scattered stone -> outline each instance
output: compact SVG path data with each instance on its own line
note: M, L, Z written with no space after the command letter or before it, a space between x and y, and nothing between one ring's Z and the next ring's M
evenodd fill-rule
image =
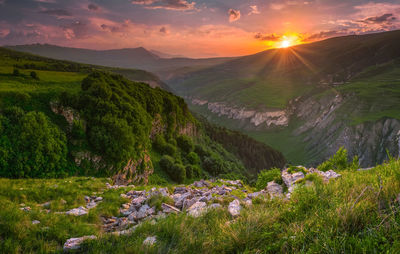
M210 209L216 209L221 208L221 205L218 203L214 203L210 205L207 207Z
M91 239L96 239L97 237L93 235L89 235L91 236L85 236L77 238L71 238L66 241L63 248L65 252L66 251L79 249L81 244L86 240Z
M180 211L179 209L173 206L169 205L165 203L163 203L162 206L163 212L166 213L179 213Z
M228 210L230 214L234 217L238 216L240 213L241 208L239 200L236 199L231 202L230 203L228 207Z
M27 206L28 207L21 207L20 210L27 212L31 211L31 207Z
M282 186L278 184L273 181L269 182L268 181L267 190L269 194L270 194L271 198L278 197L282 196L283 192L283 190Z
M87 208L80 206L82 207L75 208L70 210L65 213L68 215L79 216L88 214L88 209L85 209Z
M194 217L198 217L198 216L202 215L202 213L207 209L205 209L207 205L205 202L195 202L193 205L188 208L188 214Z
M154 245L157 241L156 236L150 236L152 237L148 237L143 241L143 245L150 245L148 246Z
M38 220L33 220L32 223L33 225L40 224L40 221Z

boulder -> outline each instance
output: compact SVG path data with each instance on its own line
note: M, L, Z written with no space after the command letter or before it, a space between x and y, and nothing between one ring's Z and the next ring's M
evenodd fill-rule
M278 197L282 196L283 192L283 190L282 186L278 184L273 181L269 182L268 181L267 190L269 194L270 194L271 198Z
M228 207L228 210L230 214L234 217L238 216L240 213L241 208L239 200L236 199L231 202L230 203Z
M63 251L75 250L80 248L80 244L86 240L91 239L96 239L97 237L93 235L89 235L91 236L85 236L77 238L71 238L66 241L63 248L65 250Z
M198 202L200 201L196 202L191 206L187 209L189 215L194 216L192 217L197 217L201 215L206 209L207 204L204 202Z
M70 210L65 213L68 215L79 216L88 214L88 209L85 209L87 208L80 206L82 207L75 208Z
M163 212L166 213L177 213L181 211L177 208L173 206L169 205L165 203L163 203L162 206Z
M147 217L148 213L146 212L151 208L146 204L141 207L140 208L137 213L136 215L136 219L139 220L143 219L143 218Z
M40 221L38 220L33 220L32 223L33 225L40 224Z

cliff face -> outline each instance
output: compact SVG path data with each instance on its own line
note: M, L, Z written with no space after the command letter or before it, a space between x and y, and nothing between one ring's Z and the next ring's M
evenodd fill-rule
M245 130L252 130L256 127L259 132L266 132L273 131L277 128L281 129L290 128L293 136L301 137L302 142L306 144L307 153L313 158L308 164L315 165L327 159L341 147L345 147L348 151L350 156L358 155L360 160L361 166L367 167L384 162L388 157L388 153L392 156L400 156L400 121L396 119L387 118L372 122L365 122L354 125L350 117L358 114L365 109L365 104L358 102L356 96L352 95L344 96L338 93L331 92L319 97L314 96L300 97L291 101L285 110L260 112L253 110L232 106L219 102L210 102L203 100L190 98L192 104L206 107L210 113L247 123L241 127Z
M285 110L269 111L263 111L249 110L243 107L229 106L222 102L209 102L205 100L195 99L191 99L191 104L203 106L206 105L208 110L213 113L217 114L219 116L224 116L231 119L248 121L252 125L256 127L262 126L266 127L275 126L287 126L289 122L288 114Z
M357 98L354 96L343 97L338 94L336 95L327 95L318 99L312 97L292 103L291 108L292 113L291 117L301 119L304 123L293 131L293 135L302 135L310 150L314 154L319 158L314 162L320 162L334 153L342 146L348 150L350 156L358 155L362 166L365 167L381 163L388 158L388 153L392 156L399 156L400 148L400 121L396 119L385 118L374 122L365 122L354 125L343 113L343 106L348 111L349 107L347 106L351 101L352 110L349 114L356 115L361 112L362 102L357 103Z

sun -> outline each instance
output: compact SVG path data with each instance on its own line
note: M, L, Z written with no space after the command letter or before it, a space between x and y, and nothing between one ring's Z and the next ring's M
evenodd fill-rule
M291 46L291 42L288 40L283 40L281 43L280 48L286 48Z

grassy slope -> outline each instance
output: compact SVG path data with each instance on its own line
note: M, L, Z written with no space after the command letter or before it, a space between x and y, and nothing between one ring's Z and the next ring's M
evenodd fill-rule
M119 206L126 201L118 195L128 190L104 190L106 179L80 178L69 178L57 180L16 180L0 179L0 235L1 253L60 252L64 241L69 238L91 234L100 236L99 240L89 242L84 245L82 252L89 253L167 253L296 253L300 252L321 253L395 253L400 250L399 231L400 216L398 212L399 204L396 198L400 190L400 161L392 161L368 171L341 171L342 177L327 184L315 179L313 187L297 188L290 201L278 200L259 200L250 208L245 208L237 219L233 220L226 209L211 211L199 218L193 218L183 214L170 216L154 225L146 221L131 236L108 236L101 233L99 215L117 215ZM95 192L104 197L104 201L86 215L78 218L52 213L56 211L62 211L84 204L84 195L90 195ZM157 244L151 248L141 244L146 236L157 236ZM53 212L45 214L37 204L52 201L50 208ZM19 210L21 202L33 208L30 213ZM41 220L40 224L32 225L31 220ZM61 199L68 201L64 206Z

